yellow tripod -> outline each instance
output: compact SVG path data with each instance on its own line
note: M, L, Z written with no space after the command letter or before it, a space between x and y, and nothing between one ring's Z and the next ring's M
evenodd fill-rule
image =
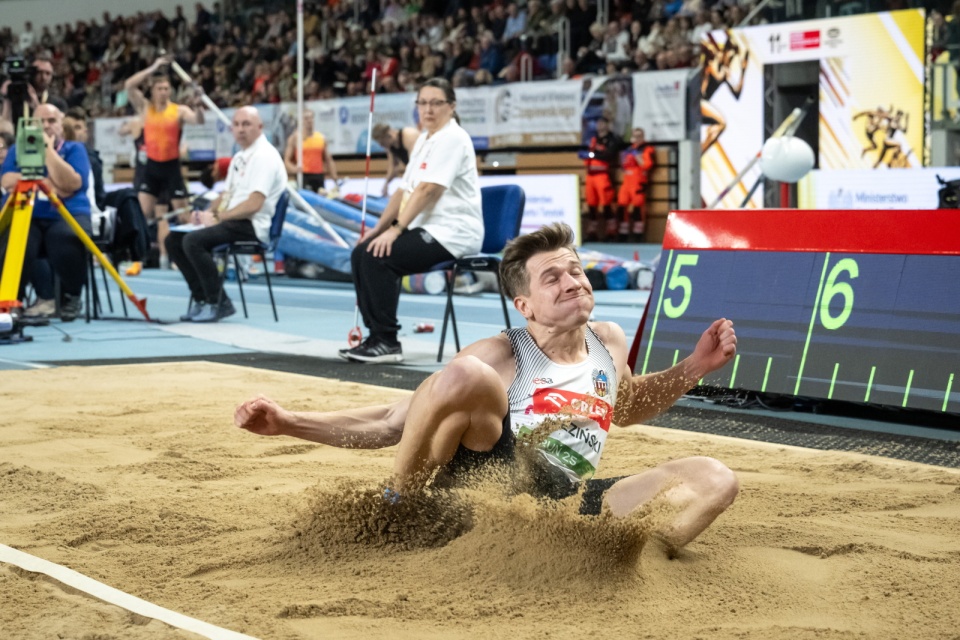
M40 179L20 179L0 212L0 235L9 227L10 231L0 284L0 313L11 313L13 309L23 306L19 300L19 290L26 247L34 206L38 191L43 192L85 247L98 259L104 270L108 272L128 298L147 320L151 320L146 310L146 298L139 299L122 279L116 270L69 212L59 197Z

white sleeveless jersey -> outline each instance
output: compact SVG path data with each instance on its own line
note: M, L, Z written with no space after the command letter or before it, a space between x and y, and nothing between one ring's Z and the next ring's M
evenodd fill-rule
M551 433L540 446L541 452L550 463L560 468L572 481L583 481L593 476L598 466L613 416L617 390L617 375L612 357L595 332L588 325L586 335L588 357L580 363L569 365L555 363L542 352L525 328L507 330L516 361L516 376L508 391L512 432L519 439L535 429L547 418L561 414L566 418L562 427Z

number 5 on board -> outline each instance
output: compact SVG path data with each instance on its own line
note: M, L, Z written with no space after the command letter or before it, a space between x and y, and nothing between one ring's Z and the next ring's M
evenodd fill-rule
M683 254L677 255L667 284L667 289L671 291L678 288L682 290L683 295L679 305L675 305L670 298L666 298L663 303L664 312L666 316L672 319L679 318L685 312L689 305L692 294L692 282L688 276L680 274L680 270L685 266L695 266L698 262L699 255L694 254Z

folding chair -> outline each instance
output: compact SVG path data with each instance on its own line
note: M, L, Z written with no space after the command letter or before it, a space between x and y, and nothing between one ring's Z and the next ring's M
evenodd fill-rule
M459 353L460 346L453 301L453 291L457 275L464 271L479 271L494 272L496 278L507 330L511 327L506 300L500 281L499 270L501 259L498 254L502 252L508 241L519 235L525 203L525 193L521 187L514 185L499 185L481 188L481 195L484 226L484 238L481 253L465 256L452 262L436 266L434 270L441 268L448 270L446 288L447 299L437 361L441 363L445 343L448 321L452 324L456 349Z
M269 241L265 243L258 240L252 241L241 241L220 245L213 249L213 255L222 257L224 261L224 268L221 274L220 284L221 300L223 296L223 286L230 257L233 257L244 315L245 319L249 317L245 300L242 281L242 268L239 261L238 255L257 255L261 258L275 321L279 321L273 293L269 270L265 254L275 251L282 232L289 201L289 195L285 190L278 200L272 220L269 236Z

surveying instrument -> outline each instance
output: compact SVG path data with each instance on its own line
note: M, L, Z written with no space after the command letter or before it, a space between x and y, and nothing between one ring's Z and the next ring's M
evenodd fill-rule
M16 157L21 176L0 212L0 236L9 229L6 254L0 277L0 345L33 340L23 334L24 323L20 320L22 303L18 299L27 241L38 191L43 193L55 209L90 253L97 258L103 268L115 280L122 291L147 320L151 320L146 310L146 299L138 299L122 279L116 270L70 213L56 193L44 182L46 145L41 120L26 116L17 118ZM11 81L8 93L15 110L19 107L22 113L27 113L26 100L27 95L25 75L12 72L9 58L6 65ZM22 70L22 59L18 59Z

